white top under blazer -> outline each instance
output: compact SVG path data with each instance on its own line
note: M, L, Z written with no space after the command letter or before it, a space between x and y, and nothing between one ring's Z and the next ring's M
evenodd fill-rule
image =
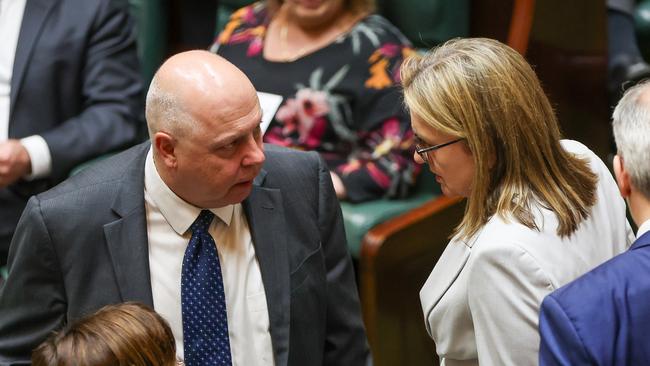
M420 295L427 331L434 340L443 366L464 365L537 365L539 344L538 315L541 302L547 294L627 249L635 238L626 218L626 207L613 178L601 160L585 146L575 141L563 140L561 144L565 150L587 159L592 170L598 175L597 200L589 216L570 237L561 239L557 234L558 222L554 213L539 204L530 204L540 231L530 229L514 220L492 217L481 230L468 241L453 237L421 290Z

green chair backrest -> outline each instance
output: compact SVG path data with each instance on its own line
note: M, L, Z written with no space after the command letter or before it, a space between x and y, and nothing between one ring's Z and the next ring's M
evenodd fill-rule
M430 48L454 37L466 37L469 33L469 0L377 0L378 12L388 19L411 40L416 48Z
M138 54L141 64L141 71L143 78L145 93L153 76L165 57L167 45L167 10L169 7L169 1L165 1L129 0L130 9L131 13L135 20L138 49Z

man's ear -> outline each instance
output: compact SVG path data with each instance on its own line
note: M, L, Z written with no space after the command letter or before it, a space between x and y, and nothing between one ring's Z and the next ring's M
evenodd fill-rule
M160 162L170 169L174 169L177 165L177 159L175 153L176 153L175 149L177 141L173 136L165 132L156 132L153 137L152 141L153 147L156 152Z
M624 165L624 159L619 155L614 156L613 164L614 172L619 189L620 192L623 198L627 198L630 196L631 192L630 178L628 173Z

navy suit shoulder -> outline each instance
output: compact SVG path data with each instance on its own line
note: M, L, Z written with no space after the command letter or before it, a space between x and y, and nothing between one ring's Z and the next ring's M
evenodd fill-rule
M574 342L580 344L585 353L582 361L588 364L609 365L629 365L650 364L650 339L646 335L650 322L650 233L647 233L634 242L630 249L604 263L572 282L550 294L543 302L540 317L540 330L542 337L540 352L540 365L568 364L558 360L568 360L571 352L575 358L575 344L573 351L569 345Z

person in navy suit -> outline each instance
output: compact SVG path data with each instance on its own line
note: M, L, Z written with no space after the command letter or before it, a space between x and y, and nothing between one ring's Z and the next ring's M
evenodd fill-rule
M614 170L621 195L627 200L632 217L639 227L636 240L626 252L617 256L547 296L542 303L539 328L541 336L539 361L541 365L650 365L650 338L646 335L650 325L650 163L650 86L650 82L643 82L628 90L615 109L613 117L613 129L618 152L614 159Z

